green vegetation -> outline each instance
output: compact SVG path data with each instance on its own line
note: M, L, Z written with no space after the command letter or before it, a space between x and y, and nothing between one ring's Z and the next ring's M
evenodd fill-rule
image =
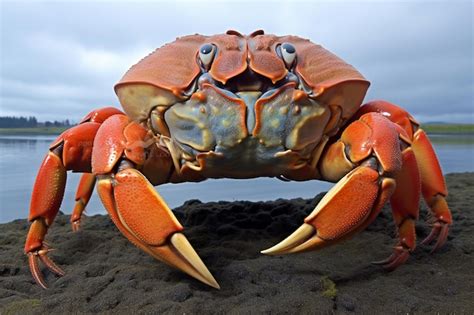
M61 133L65 130L73 126L68 119L61 121L52 121L38 122L37 118L33 116L29 117L1 116L0 117L0 135L56 135Z
M474 134L474 124L454 124L431 123L427 124L422 124L421 128L427 132L429 134Z
M322 277L320 281L321 281L322 292L321 294L326 297L333 299L336 298L338 290L337 292L336 284L327 276L323 276L325 277Z
M67 129L69 127L36 127L32 128L0 128L0 135L58 135Z
M446 134L431 133L427 135L429 139L435 146L438 145L466 145L473 146L474 144L474 133L468 133L462 134L458 133Z
M0 116L0 128L25 128L48 127L67 127L71 126L71 122L67 119L63 121L52 121L38 122L37 118L33 116L27 117L4 116Z

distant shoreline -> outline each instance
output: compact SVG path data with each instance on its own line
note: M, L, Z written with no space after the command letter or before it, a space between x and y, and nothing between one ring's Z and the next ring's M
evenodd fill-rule
M474 124L426 124L421 127L429 134L435 134L454 135L458 134L467 135L474 135ZM47 127L25 128L0 128L0 135L58 135L72 126L70 127Z
M58 135L60 134L66 130L72 127L35 127L33 128L0 128L0 135Z
M421 126L428 134L451 134L455 135L456 134L474 134L474 124L425 124Z

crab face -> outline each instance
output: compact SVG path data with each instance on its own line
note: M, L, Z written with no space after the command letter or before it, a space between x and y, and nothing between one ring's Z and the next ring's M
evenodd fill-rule
M155 133L163 138L171 153L178 169L199 172L208 177L239 177L278 176L316 163L314 152L323 141L328 133L332 133L359 108L368 87L368 82L355 69L321 47L299 37L267 35L260 31L244 36L234 31L229 31L225 34L210 37L198 35L184 37L160 48L131 68L117 85L116 90L122 105L129 116L136 121L147 121ZM239 168L234 167L238 160Z

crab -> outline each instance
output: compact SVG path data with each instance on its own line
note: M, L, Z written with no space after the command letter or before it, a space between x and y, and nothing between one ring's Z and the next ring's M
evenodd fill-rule
M422 244L435 242L434 251L446 242L452 217L446 201L447 190L439 163L429 140L417 121L403 109L386 101L373 101L361 106L370 83L353 67L320 46L296 36L275 36L259 30L245 36L233 30L211 36L195 35L182 37L156 50L133 66L114 87L124 111L111 107L100 108L91 112L77 125L61 134L51 145L38 173L32 195L29 219L31 224L24 247L35 282L47 288L39 262L61 277L65 272L47 255L51 248L45 241L45 236L60 208L65 188L67 171L82 172L71 221L74 232L80 228L82 214L95 187L112 220L123 235L145 252L214 288L219 285L184 235L182 226L153 186L188 181L202 181L209 178L236 178L272 177L288 181L324 180L336 183L296 231L276 245L261 252L270 255L279 255L320 249L348 238L363 230L376 218L384 204L390 200L398 238L391 255L378 263L388 270L393 270L405 262L416 247L415 222L418 218L420 196L424 198L432 214L432 230Z

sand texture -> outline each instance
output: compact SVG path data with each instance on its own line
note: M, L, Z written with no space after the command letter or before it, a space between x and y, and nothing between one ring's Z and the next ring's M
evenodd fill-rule
M192 314L263 313L279 314L308 313L432 313L474 314L474 172L446 175L450 194L448 200L454 219L448 242L440 251L430 255L430 246L419 246L407 263L390 274L369 262L386 258L396 240L390 209L386 206L381 214L369 228L352 239L325 249L308 253L274 257L262 255L259 251L277 243L299 226L321 197L310 200L299 199L262 202L225 202L203 203L194 199L173 210L186 229L185 233L221 286L221 290L212 289L152 258L135 247L124 238L107 216L98 215L84 218L83 229L76 233L72 233L67 216L59 214L46 239L56 250L50 255L68 273L60 279L46 270L45 275L50 288L45 291L35 284L29 272L23 246L29 223L23 219L0 225L0 314L90 313L121 314L141 313L145 314L180 313ZM425 237L429 232L426 206L421 204L421 219L417 224L418 239Z

